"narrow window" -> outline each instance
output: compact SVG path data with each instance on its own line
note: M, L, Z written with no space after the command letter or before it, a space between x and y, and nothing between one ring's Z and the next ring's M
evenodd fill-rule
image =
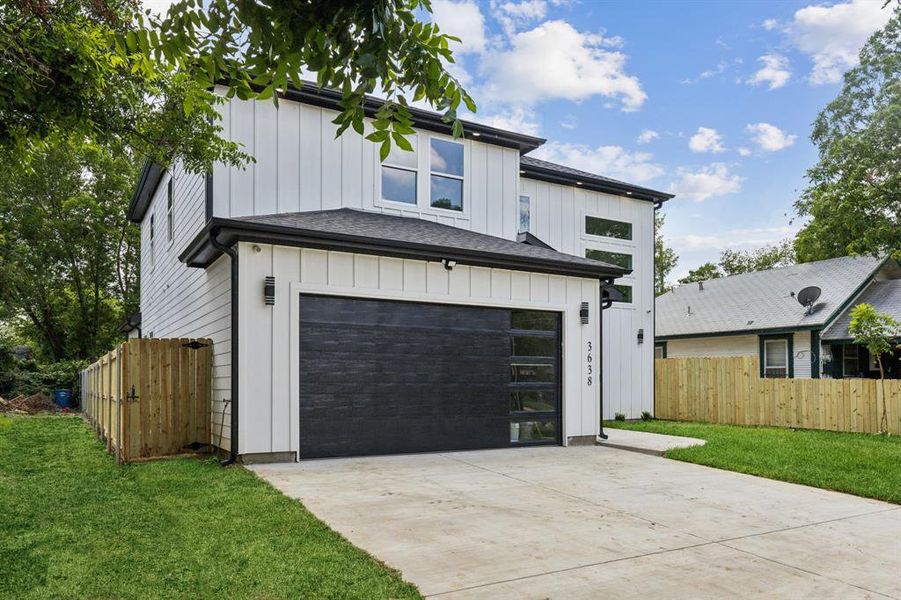
M463 210L464 149L462 144L433 137L430 141L430 207L459 211Z
M844 345L843 364L843 373L844 377L859 377L860 372L859 363L859 348L855 345Z
M654 355L655 359L661 359L666 358L666 346L662 344L657 344L654 348Z
M785 339L773 339L771 340L764 340L764 376L767 378L788 378L788 341Z
M173 180L170 176L167 187L167 209L166 213L167 223L167 241L172 242L174 230L173 203Z
M152 267L155 263L155 222L154 215L150 215L150 220L149 241L150 263Z
M521 195L519 198L519 220L518 233L528 233L530 229L530 196Z
M585 232L590 235L627 240L632 240L632 223L624 222L593 216L585 216Z
M381 181L382 185L381 196L383 200L413 205L417 204L417 139L412 137L407 140L413 145L413 151L406 151L394 146L381 167Z
M591 259L600 261L627 269L631 269L633 263L631 254L606 251L594 249L586 249L585 254L586 257Z

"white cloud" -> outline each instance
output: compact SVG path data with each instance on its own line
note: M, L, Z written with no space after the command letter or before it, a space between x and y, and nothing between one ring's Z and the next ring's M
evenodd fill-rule
M472 0L455 1L451 0L432 0L432 18L442 32L462 39L462 44L452 44L451 49L458 55L469 53L479 54L485 51L487 44L487 37L484 17L478 5Z
M749 156L752 154L752 150L750 148L744 147L740 147L736 149L738 150L737 151L740 156L745 157Z
M779 22L775 19L770 18L763 21L762 26L765 30L770 31L778 27Z
M791 75L788 58L775 53L770 53L757 58L763 65L752 77L747 80L747 84L756 85L767 83L770 90L776 89L785 85L789 80Z
M574 129L578 126L578 121L574 115L567 115L561 120L560 125L562 128L569 129Z
M790 38L799 50L811 57L814 66L808 78L812 84L822 84L840 82L843 72L857 64L859 50L870 35L884 26L894 13L890 7L882 8L884 2L877 0L853 0L847 3L810 5L795 12L792 20L786 30Z
M699 153L710 152L717 153L726 150L722 144L722 137L715 129L704 127L699 127L697 131L689 140L689 147L692 152Z
M688 78L681 81L682 84L693 84L698 82L715 76L724 73L730 66L727 61L720 61L716 67L702 71L696 78ZM741 62L740 60L736 60L737 64Z
M679 196L701 202L713 197L722 196L740 191L742 178L736 175L730 174L728 167L723 163L714 163L695 171L683 168L677 170L678 179L671 184L670 191Z
M534 112L524 107L518 106L506 110L502 113L487 114L483 115L481 113L469 114L470 119L501 129L529 135L538 135L540 131L540 125L537 121Z
M654 140L659 138L659 133L653 130L647 129L642 130L636 140L638 144L648 144Z
M524 104L531 104L545 100L560 99L579 101L598 95L619 100L623 111L638 110L647 98L637 77L625 73L627 55L607 48L617 40L600 34L579 32L566 21L554 20L545 22L530 30L512 34L507 48L486 53L482 65L482 71L486 84L478 95L499 101L517 101Z
M781 150L790 146L795 142L797 136L788 134L777 127L767 123L748 124L745 129L752 134L752 141L758 145L762 150L771 152Z
M664 170L660 165L653 162L653 154L645 152L637 152L631 153L619 146L601 146L593 148L580 144L570 144L552 141L542 146L531 154L535 157L566 165L578 169L608 177L620 179L634 183L644 183L663 174Z
M492 2L493 15L501 24L507 34L511 35L519 28L544 18L547 12L547 4L545 0L522 0L518 2L511 1L500 3Z

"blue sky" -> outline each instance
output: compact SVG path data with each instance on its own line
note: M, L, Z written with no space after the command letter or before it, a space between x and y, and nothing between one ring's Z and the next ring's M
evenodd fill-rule
M518 1L433 0L434 19L447 31L464 39L452 69L479 102L478 120L546 137L549 141L538 156L583 169L678 194L666 207L665 236L680 256L673 280L707 260L715 260L724 248L750 249L788 237L800 226L791 205L804 185L804 171L816 161L816 152L808 137L817 112L839 92L841 74L855 63L858 50L869 35L888 21L890 11L881 9L882 0L855 0L822 4L810 1L762 2L611 2L534 0Z

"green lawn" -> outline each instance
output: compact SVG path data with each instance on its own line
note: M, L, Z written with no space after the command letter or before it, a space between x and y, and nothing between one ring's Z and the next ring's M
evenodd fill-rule
M300 503L288 499L241 467L222 468L214 461L179 459L118 467L79 417L0 417L0 597L25 598L419 598L417 590L392 571L352 545L312 516Z
M751 427L653 420L646 422L605 422L605 427L693 437L708 440L704 446L667 451L666 456L673 459L859 495L901 504L901 437L762 427Z

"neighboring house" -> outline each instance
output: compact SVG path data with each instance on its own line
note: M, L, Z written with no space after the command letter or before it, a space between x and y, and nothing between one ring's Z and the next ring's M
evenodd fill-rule
M878 377L878 369L864 347L855 345L848 331L851 309L859 303L867 302L901 320L901 267L896 260L868 257L845 257L743 274L679 286L656 299L655 356L659 358L697 356L759 356L762 377ZM798 292L810 286L817 286L822 291L812 306L806 308L797 301ZM898 356L885 356L888 376L899 377Z
M280 459L492 447L539 443L564 444L595 441L601 419L620 411L632 418L653 407L653 213L670 195L526 157L545 140L467 122L465 139L454 139L439 115L415 109L414 153L396 150L381 164L377 146L350 130L335 138L338 95L308 86L288 92L279 104L231 100L222 107L224 136L242 144L257 160L245 169L218 166L207 176L188 175L177 164L167 173L150 164L143 170L128 216L141 225L141 328L147 337L205 337L213 340L213 443L250 459ZM371 99L369 115L380 104Z

